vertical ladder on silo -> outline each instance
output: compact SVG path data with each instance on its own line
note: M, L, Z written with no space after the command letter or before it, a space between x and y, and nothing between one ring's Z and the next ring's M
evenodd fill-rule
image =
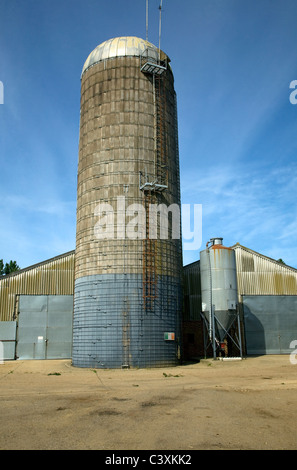
M165 83L161 75L157 75L155 78L155 95L156 117L155 121L156 133L156 157L155 166L156 178L159 184L163 186L168 186L168 172L166 140L166 125L165 121L166 111L166 98Z
M145 200L145 211L146 215L145 228L145 237L143 241L143 302L145 311L154 311L156 306L156 302L162 302L158 295L157 277L157 272L161 272L162 268L161 263L166 254L157 252L157 240L150 238L149 211L149 205L153 203L158 203L160 193L168 188L168 171L166 145L166 128L165 124L166 102L166 97L165 82L163 78L163 73L167 68L167 63L154 62L148 48L143 54L141 58L141 71L146 74L152 77L155 111L155 162L154 175L149 178L147 174L142 182L142 173L140 176L140 189L144 192ZM160 246L162 241L158 241ZM162 245L166 246L166 242Z
M143 240L143 292L144 310L154 310L154 302L157 296L157 283L156 260L157 253L156 252L156 240L151 238L150 239L149 211L149 207L153 202L155 198L151 191L147 191L145 195L145 236Z

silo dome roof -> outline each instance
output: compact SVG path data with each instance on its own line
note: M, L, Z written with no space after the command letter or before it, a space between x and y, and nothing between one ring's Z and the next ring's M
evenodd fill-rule
M141 56L147 48L149 52L149 57L156 61L159 59L159 49L149 42L140 38L132 36L120 37L110 39L97 46L89 55L82 69L82 75L90 67L101 61L111 58L127 56ZM161 60L165 60L165 57L169 62L169 59L161 50Z

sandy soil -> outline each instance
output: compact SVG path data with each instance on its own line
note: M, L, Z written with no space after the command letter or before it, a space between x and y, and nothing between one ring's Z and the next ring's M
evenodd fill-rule
M171 449L189 451L199 449L297 449L296 427L297 417L297 365L290 364L290 356L261 356L232 362L207 360L171 368L136 370L98 370L73 368L70 360L34 361L11 361L0 365L0 449L44 450L48 449L163 450Z

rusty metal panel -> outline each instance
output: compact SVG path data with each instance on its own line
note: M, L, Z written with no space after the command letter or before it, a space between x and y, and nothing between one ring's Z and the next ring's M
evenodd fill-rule
M11 321L16 319L18 295L73 295L74 287L74 250L59 256L0 278L0 321Z

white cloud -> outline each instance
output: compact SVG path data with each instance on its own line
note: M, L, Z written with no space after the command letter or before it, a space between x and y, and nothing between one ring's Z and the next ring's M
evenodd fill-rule
M294 196L297 180L297 165L288 165L265 172L261 172L256 167L248 169L244 164L241 168L238 164L236 168L231 166L222 168L218 171L216 167L209 167L208 172L204 172L204 177L197 181L194 175L184 172L182 185L183 189L183 200L189 203L202 203L203 211L203 238L205 242L213 236L222 236L230 244L238 242L257 251L261 249L267 250L277 242L278 246L277 252L286 251L289 243L297 238L297 202ZM288 264L297 265L297 256L292 250Z

